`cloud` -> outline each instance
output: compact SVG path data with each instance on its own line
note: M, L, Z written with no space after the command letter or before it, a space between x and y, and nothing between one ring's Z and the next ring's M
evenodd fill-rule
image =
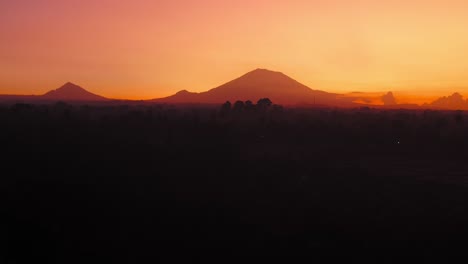
M382 96L381 98L385 106L386 105L396 105L397 103L395 98L392 92L388 92L388 93Z
M466 100L464 100L462 95L458 93L455 93L450 96L445 96L438 99L434 101L430 104L428 105L433 106L438 108L451 109L466 109L468 108L468 104Z

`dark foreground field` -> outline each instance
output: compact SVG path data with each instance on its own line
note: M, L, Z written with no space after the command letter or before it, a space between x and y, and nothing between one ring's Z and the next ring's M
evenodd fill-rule
M283 109L279 107L222 109L217 107L123 106L82 106L59 103L48 106L18 104L0 107L0 140L1 152L0 203L1 261L8 263L147 263L147 259L185 260L214 259L222 263L239 256L309 256L311 261L324 257L348 256L371 259L377 255L377 264L398 255L412 254L418 256L465 254L468 217L468 116L463 112L385 110Z

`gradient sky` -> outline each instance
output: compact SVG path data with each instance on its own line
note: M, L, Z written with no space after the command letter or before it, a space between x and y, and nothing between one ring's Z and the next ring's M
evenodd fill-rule
M282 72L313 88L342 93L355 91L370 92L394 91L395 95L417 101L434 96L447 95L457 91L468 96L468 2L455 0L433 1L315 0L235 0L231 1L213 0L158 1L132 0L0 0L0 93L39 94L58 87L69 80L91 91L108 97L142 99L159 97L172 94L179 90L202 91L210 89L256 68L265 68Z

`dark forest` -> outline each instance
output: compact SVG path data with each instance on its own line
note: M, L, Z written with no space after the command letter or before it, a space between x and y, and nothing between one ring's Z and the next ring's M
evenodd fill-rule
M257 103L237 102L222 105L118 104L13 104L0 106L2 166L0 179L2 251L0 261L7 263L121 263L141 263L148 259L193 260L210 259L219 254L225 256L220 261L246 256L272 257L289 256L332 257L340 256L405 255L431 256L448 250L453 254L463 254L467 232L468 172L468 115L461 111L403 110L316 108L287 108L264 100Z

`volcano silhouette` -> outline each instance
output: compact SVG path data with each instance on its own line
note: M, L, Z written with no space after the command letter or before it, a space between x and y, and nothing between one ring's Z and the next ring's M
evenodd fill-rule
M77 101L100 101L107 100L106 98L89 92L81 87L70 82L68 82L56 90L50 91L40 97L43 99L52 100Z
M245 101L250 100L254 102L261 98L270 98L274 103L287 104L306 104L329 105L335 105L346 104L346 102L340 102L337 94L329 93L322 91L312 89L304 85L282 73L263 69L256 69L238 78L205 92L197 93L189 92L185 90L179 92L174 95L168 97L152 100L157 102L178 103L222 103L226 101L233 102L239 100Z

